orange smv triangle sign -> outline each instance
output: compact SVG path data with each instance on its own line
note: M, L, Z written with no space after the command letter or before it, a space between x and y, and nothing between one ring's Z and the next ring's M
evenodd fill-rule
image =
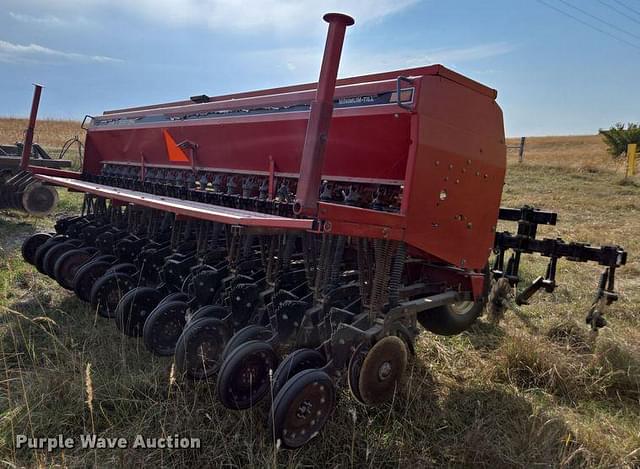
M181 148L179 148L175 141L166 129L162 130L169 159L169 161L174 162L190 162L190 160Z

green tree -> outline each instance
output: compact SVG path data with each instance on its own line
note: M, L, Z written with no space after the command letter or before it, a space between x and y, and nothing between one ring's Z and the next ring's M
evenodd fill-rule
M600 130L599 132L608 148L608 151L614 159L619 157L625 154L629 143L635 143L640 144L640 124L628 123L625 129L625 125L621 123L617 123L608 130Z

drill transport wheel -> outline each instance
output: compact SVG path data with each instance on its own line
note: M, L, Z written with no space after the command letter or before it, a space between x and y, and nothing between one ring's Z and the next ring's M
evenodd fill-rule
M187 303L180 301L171 301L164 303L160 302L156 308L150 313L145 322L143 328L143 336L145 345L149 351L160 356L174 356L176 344L183 330L186 323L185 316L188 309Z
M278 358L272 346L268 342L253 340L239 346L229 353L222 364L217 382L217 390L218 398L225 407L238 410L247 409L255 405L266 396L270 389L270 372L276 369L278 362Z
M125 294L117 305L115 314L116 322L116 327L124 334L130 337L138 337L142 336L144 324L148 316L158 305L162 297L156 289L148 287L138 287L129 291Z
M426 329L435 334L448 336L458 334L468 329L482 313L484 306L484 300L476 301L462 301L452 304L438 307L417 313L418 322Z
M326 360L324 356L316 350L308 348L304 348L296 350L290 354L280 363L273 376L273 383L272 390L273 396L277 396L279 392L288 380L304 370L320 368L326 364Z
M361 364L358 375L358 393L363 403L370 405L389 401L393 396L406 368L408 356L407 347L404 341L396 336L387 336L375 343L368 352Z
M35 254L37 249L47 241L52 238L52 235L48 233L36 233L27 238L22 245L21 250L22 255L24 260L29 264L34 265L35 261Z
M176 345L175 358L176 369L179 375L185 375L192 379L204 379L213 375L219 370L221 362L223 349L231 336L231 332L224 322L217 318L211 317L201 317L187 324Z
M274 442L280 440L281 446L288 449L294 449L302 446L316 436L324 426L334 410L336 403L336 392L333 382L326 372L316 369L309 369L298 373L288 380L275 398L269 416L268 426L272 429Z

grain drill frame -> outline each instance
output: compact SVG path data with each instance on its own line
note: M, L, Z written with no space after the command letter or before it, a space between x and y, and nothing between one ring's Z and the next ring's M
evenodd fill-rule
M617 246L598 247L535 237L538 224L555 224L556 214L527 207L516 209L499 208L507 162L502 113L495 101L497 92L439 65L336 79L345 30L354 20L343 14L327 14L329 27L319 82L215 97L200 95L185 101L110 111L89 120L82 173L29 166L39 180L86 194L81 216L58 220L55 233L39 233L23 244L23 257L96 308L128 336L142 336L147 347L157 355L172 356L182 377L200 379L217 375L217 396L225 407L244 410L273 395L269 426L284 447L295 449L319 433L336 403L336 384L347 384L356 399L368 404L383 402L393 396L419 332L418 323L434 333L448 335L463 332L477 319L488 301L491 309L503 311L510 291L518 285L521 254L537 252L550 258L547 272L518 294L517 303L524 304L538 289L554 290L557 260L594 261L606 267L588 320L594 329L603 325L603 307L617 298L614 289L615 269L626 262L626 252ZM499 219L518 222L517 234L495 233ZM487 264L493 250L496 262Z

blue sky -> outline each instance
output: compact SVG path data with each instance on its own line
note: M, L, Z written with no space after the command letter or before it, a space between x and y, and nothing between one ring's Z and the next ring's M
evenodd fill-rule
M76 118L114 108L174 100L205 93L211 95L316 80L327 26L320 18L325 11L341 11L354 15L357 24L348 30L340 71L342 76L436 63L440 63L499 90L498 100L503 109L508 136L594 133L616 122L640 121L637 93L640 76L640 0L341 0L0 0L0 115L27 116L34 82L45 84L40 115L46 117ZM607 36L547 6L558 8L621 40Z

